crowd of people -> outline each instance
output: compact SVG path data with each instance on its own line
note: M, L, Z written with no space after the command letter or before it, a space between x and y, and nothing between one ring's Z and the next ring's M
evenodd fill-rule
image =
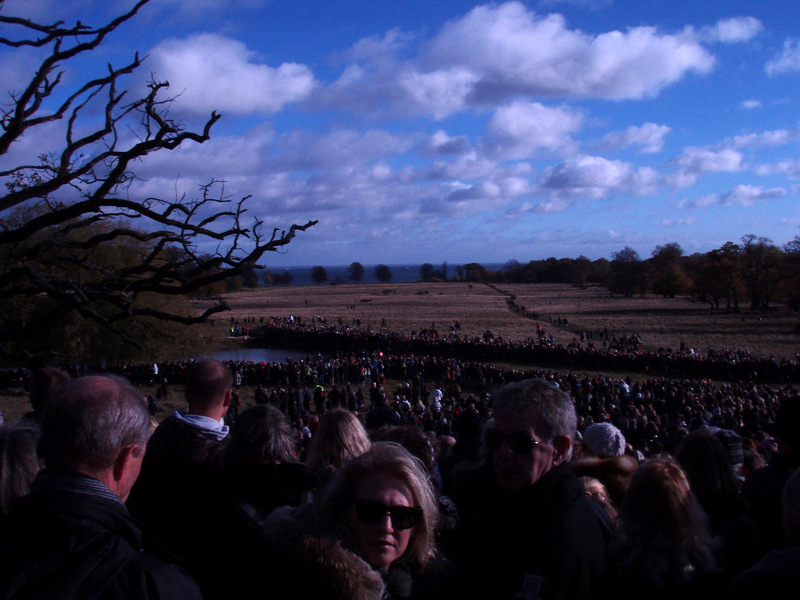
M430 355L483 362L491 361L551 365L572 370L589 369L603 372L614 371L647 373L655 377L685 377L760 382L769 381L800 382L800 356L778 357L771 355L754 355L749 349L695 349L682 343L676 348L645 349L640 336L636 334L616 334L605 329L597 332L583 331L566 344L556 342L538 321L535 335L522 340L510 340L486 331L480 336L465 334L453 324L439 330L434 322L432 327L410 332L393 331L387 327L374 328L340 318L334 322L309 319L270 317L263 320L251 335L268 345L314 349L314 351L347 353L367 349L395 354Z
M44 367L27 382L33 411L0 430L0 596L11 598L356 598L360 599L491 598L721 597L746 598L770 592L797 593L800 580L800 398L789 383L771 386L751 381L721 385L702 379L653 379L644 381L549 371L503 369L436 355L374 353L315 356L279 363L220 362L210 359L142 365L107 365L103 375ZM157 422L136 384L156 384L164 394L181 394L187 407ZM476 383L489 392L465 392L461 387Z

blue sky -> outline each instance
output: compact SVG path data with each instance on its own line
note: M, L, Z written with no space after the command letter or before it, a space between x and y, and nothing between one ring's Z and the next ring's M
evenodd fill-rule
M677 241L687 253L704 252L752 232L782 245L800 234L800 9L796 1L676 0L549 0L481 4L456 0L368 2L292 0L154 0L89 59L66 67L67 84L102 73L106 63L121 64L137 51L148 56L143 68L127 82L134 93L152 73L180 93L170 112L192 127L215 109L223 115L208 142L150 156L136 170L140 178L131 194L169 196L182 192L195 197L199 186L212 178L225 180L225 192L235 197L253 194L248 206L271 230L317 218L320 224L297 237L284 254L267 256L268 266L312 264L528 261L552 256L606 258L627 244L647 258L656 245ZM131 1L6 0L2 12L47 20L57 18L99 25ZM0 84L12 91L35 64L33 53L0 53ZM45 131L39 139L29 135L4 160L20 160L58 138Z

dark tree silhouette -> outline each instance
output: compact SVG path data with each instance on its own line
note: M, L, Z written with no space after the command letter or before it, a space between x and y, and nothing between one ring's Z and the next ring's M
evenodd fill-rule
M315 284L319 284L327 282L328 278L327 273L325 268L321 266L314 266L311 270L311 279Z
M363 266L360 262L354 262L349 265L348 271L348 279L358 283L362 281L365 270Z
M377 280L382 283L386 283L392 280L392 274L390 268L386 265L380 264L375 267L374 271L374 275Z
M623 294L626 296L631 296L638 291L643 295L645 288L645 271L644 266L637 252L633 249L627 246L614 254L611 263L610 284L609 286L612 291Z
M145 197L138 193L134 165L154 152L173 150L186 143L205 143L220 115L213 111L199 130L190 131L170 114L169 83L152 80L143 96L131 97L122 88L125 77L140 68L143 60L137 54L124 66L108 66L95 78L84 82L62 77L62 65L91 53L119 26L134 17L150 0L139 0L126 12L99 28L81 22L44 24L0 13L0 45L14 49L36 48L44 54L30 81L19 81L16 90L7 90L0 114L0 170L0 180L6 191L0 198L0 305L6 307L0 320L0 352L19 358L20 347L11 348L7 340L32 340L44 314L50 327L76 314L140 348L141 344L123 325L133 318L152 318L188 324L203 322L209 315L227 309L222 302L196 315L166 303L152 302L153 297L179 297L256 268L264 253L280 250L300 232L314 225L316 221L265 231L259 218L246 219L246 198L229 198L221 180L213 180L199 189L196 197ZM60 130L59 150L23 164L8 165L9 149L22 138L32 139L54 125ZM37 352L32 342L23 352ZM217 248L211 255L199 248Z

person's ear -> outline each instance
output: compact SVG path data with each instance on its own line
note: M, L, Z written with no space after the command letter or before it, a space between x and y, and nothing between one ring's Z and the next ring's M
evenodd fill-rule
M128 470L132 467L133 461L139 458L141 454L140 449L138 445L130 445L122 448L115 459L112 470L113 479L116 481L122 481L128 474Z
M553 439L552 444L554 448L554 459L553 461L554 465L558 465L565 461L572 443L570 436L561 436Z
M223 406L226 407L230 406L231 402L232 394L232 389L228 389L225 395L224 401L223 402Z

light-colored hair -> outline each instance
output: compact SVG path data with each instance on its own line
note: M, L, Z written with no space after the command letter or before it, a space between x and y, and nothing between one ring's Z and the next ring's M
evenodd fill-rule
M439 514L436 496L423 465L399 444L392 442L377 442L365 453L353 459L338 471L319 499L319 506L322 516L330 523L341 523L352 505L354 491L359 481L369 476L379 474L393 476L402 481L410 489L413 505L422 509L422 519L414 526L408 547L401 561L415 561L422 566L436 554L436 530L439 519Z
M150 417L145 405L137 390L124 378L111 375L97 375L80 377L58 388L47 403L42 417L41 436L39 443L39 455L48 467L72 469L88 473L108 468L113 465L120 451L127 446L138 445L143 452L151 432Z
M268 405L258 405L247 409L240 414L232 428L231 439L226 452L232 461L245 460L249 458L264 459L274 462L299 462L296 454L292 428L285 415L275 407Z
M335 471L354 458L368 451L371 445L368 433L356 415L347 410L336 408L325 413L320 420L319 428L313 436L306 461L309 466L330 471Z
M549 442L558 437L567 437L572 438L577 428L577 417L573 401L570 395L543 379L536 378L510 383L500 388L493 394L492 407L495 416L511 416L518 415L529 409L535 409L540 421L541 432L537 428L537 434L541 436L543 440Z

